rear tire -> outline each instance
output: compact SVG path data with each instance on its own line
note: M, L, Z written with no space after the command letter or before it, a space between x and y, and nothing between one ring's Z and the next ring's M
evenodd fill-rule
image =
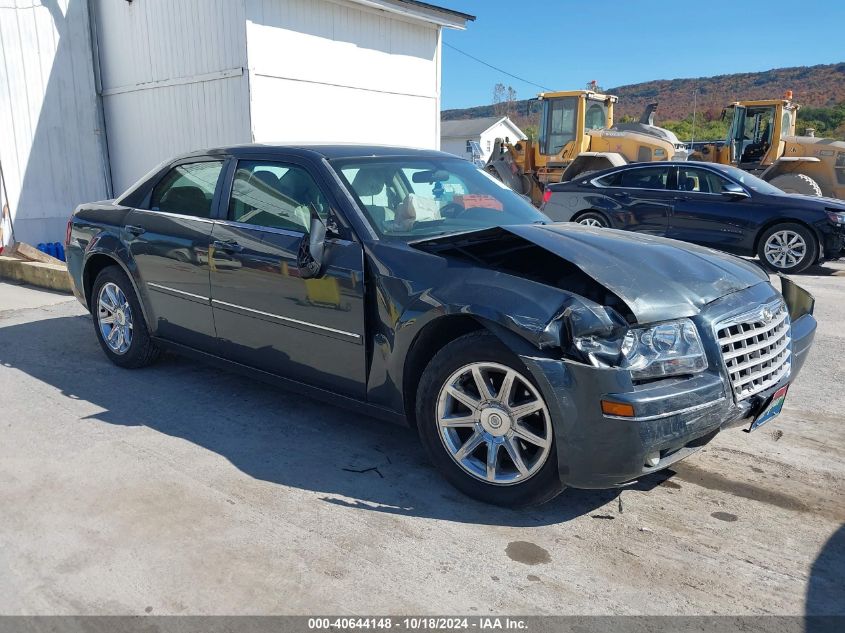
M798 173L780 174L768 182L787 193L819 197L823 195L820 185L811 177L807 175Z
M609 228L610 225L607 219L603 214L593 211L578 214L572 221L582 225L604 228Z
M760 260L768 269L787 274L802 272L815 263L818 257L819 247L818 240L811 230L801 224L793 223L782 223L773 226L766 230L759 239L757 253Z
M416 416L419 434L431 461L450 483L466 495L487 503L510 507L534 505L546 502L558 495L563 488L559 478L551 417L542 394L524 364L488 331L469 333L449 343L436 354L424 370L417 393ZM478 379L488 393L482 394Z
M126 368L140 368L151 364L159 358L160 350L150 337L140 304L130 280L123 270L117 266L108 266L101 271L94 282L90 302L91 312L98 340L106 355L114 364Z

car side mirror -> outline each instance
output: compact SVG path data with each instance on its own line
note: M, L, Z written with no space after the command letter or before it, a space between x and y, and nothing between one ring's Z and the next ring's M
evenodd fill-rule
M749 194L738 184L730 182L731 183L726 183L722 186L721 193L728 198L737 199L750 198Z
M302 237L297 257L297 264L302 278L306 279L318 277L323 274L327 226L312 207L309 232Z

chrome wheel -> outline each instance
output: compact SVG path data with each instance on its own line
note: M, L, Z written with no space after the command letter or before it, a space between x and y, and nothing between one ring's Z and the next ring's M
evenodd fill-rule
M124 293L115 283L107 282L101 287L98 298L98 324L104 341L111 351L121 355L127 352L132 343L133 329L133 321L131 308Z
M595 218L591 217L587 217L582 219L578 221L578 223L585 226L600 227L604 227L604 224L599 220Z
M790 268L799 264L807 256L807 245L803 237L795 231L789 230L783 230L773 233L767 240L764 247L764 254L767 261L774 267L781 269Z
M478 362L463 366L452 374L440 389L437 404L437 418L440 438L454 461L468 474L485 482L498 485L509 485L523 482L538 472L547 461L552 443L552 429L548 410L540 394L531 382L517 371L505 365L489 362Z

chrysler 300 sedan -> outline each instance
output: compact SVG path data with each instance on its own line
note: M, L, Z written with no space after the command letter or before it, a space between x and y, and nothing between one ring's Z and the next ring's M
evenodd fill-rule
M845 203L841 200L787 194L755 176L734 167L702 162L664 162L626 165L550 186L546 190L542 210L554 220L609 227L669 237L746 256L757 256L764 265L777 272L797 273L824 259L836 259L845 245Z
M269 381L415 427L433 463L459 490L484 501L511 506L547 501L565 487L614 487L661 469L697 450L724 428L746 425L749 430L776 416L808 352L815 330L812 297L784 277L780 293L757 266L719 252L657 237L567 223L554 224L515 193L468 162L441 152L366 146L285 146L253 145L210 150L180 157L156 168L116 200L80 205L68 224L68 265L78 299L89 309L102 350L118 366L135 369L154 362L164 348L185 352Z

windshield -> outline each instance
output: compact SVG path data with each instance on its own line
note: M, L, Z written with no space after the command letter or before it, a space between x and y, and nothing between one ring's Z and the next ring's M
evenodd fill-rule
M331 163L360 204L361 208L380 237L409 241L443 234L477 230L505 225L547 222L548 218L502 183L467 161L454 158L378 158L336 160Z
M543 111L539 141L543 154L552 155L560 153L566 145L575 139L577 128L577 117L579 101L578 97L549 98L543 102Z
M784 191L741 169L729 166L721 166L720 168L728 175L755 192L768 195L783 195Z

